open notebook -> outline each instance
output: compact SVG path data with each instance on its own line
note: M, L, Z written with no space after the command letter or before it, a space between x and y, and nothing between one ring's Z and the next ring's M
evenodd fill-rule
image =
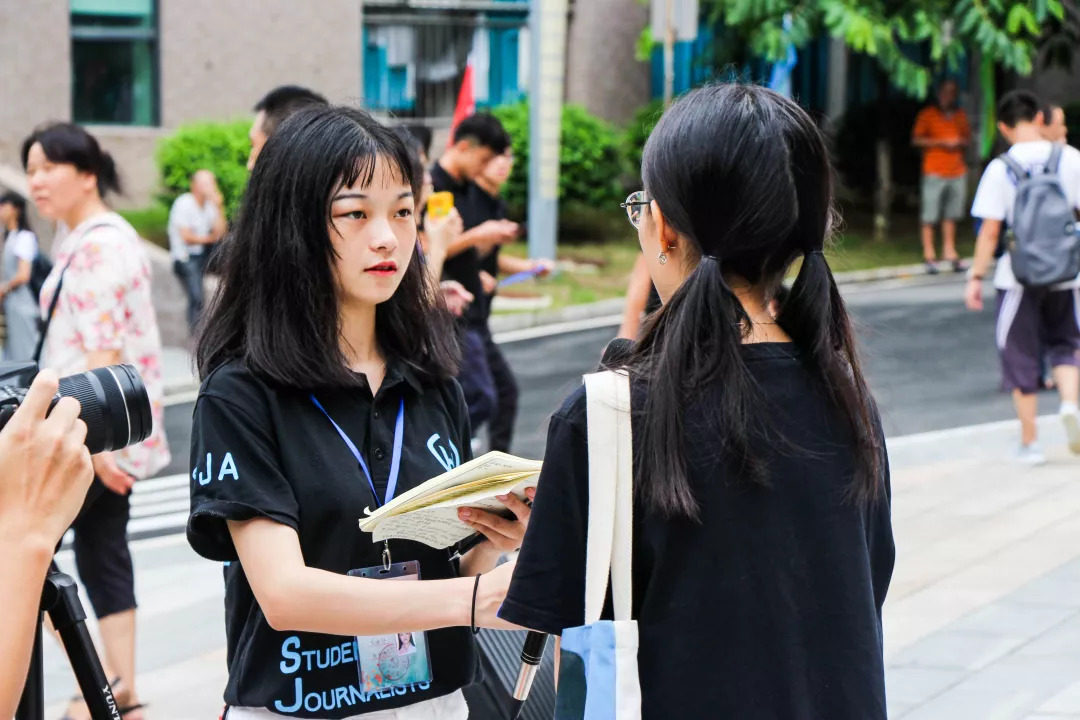
M404 539L420 542L438 549L446 548L472 535L476 532L457 517L458 508L466 506L505 515L510 512L495 496L512 493L524 501L526 488L536 487L542 463L538 461L527 460L500 452L491 452L432 479L394 499L374 512L367 509L358 524L361 530L372 534L375 542L391 539Z

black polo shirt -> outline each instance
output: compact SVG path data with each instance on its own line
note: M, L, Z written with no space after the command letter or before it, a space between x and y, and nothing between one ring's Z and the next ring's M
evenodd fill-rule
M265 383L235 360L215 370L203 383L195 408L192 435L192 508L187 531L189 543L202 556L219 561L233 561L225 570L225 606L229 678L224 697L227 705L260 707L295 717L338 718L406 706L449 694L472 682L476 665L475 647L467 627L428 632L433 682L365 696L359 689L354 638L310 633L276 631L269 626L238 561L225 521L266 517L296 530L307 566L337 573L381 564L382 545L357 528L365 509L378 506L367 481L350 450L306 392ZM390 470L396 415L404 398L404 437L397 495L471 458L469 419L462 393L455 380L426 381L405 365L390 362L384 382L373 399L368 385L315 392L316 397L364 455L380 497L384 497ZM397 539L390 543L393 562L419 560L422 579L445 579L458 575L447 551Z
M700 522L669 520L645 510L635 497L633 542L633 617L638 623L643 718L751 718L765 720L886 720L881 614L894 563L886 462L879 503L864 507L845 499L854 473L850 427L791 344L751 344L740 349L774 426L753 440L753 451L768 463L771 488L747 484L726 450L714 419L725 386L722 378L701 389L683 414L686 467L701 509ZM584 389L577 390L551 419L543 468L528 529L501 617L515 624L555 634L582 624L588 508L588 433ZM646 387L634 382L631 405L639 412L644 406ZM631 418L636 438L641 415Z
M482 215L487 219L502 220L507 218L507 210L506 203L500 195L491 195L485 190L474 183L469 191L475 196L474 202ZM497 279L500 275L498 262L501 246L496 245L492 250L480 258L480 269ZM490 318L494 294L485 294L482 311L485 322Z
M456 255L445 260L443 268L443 279L456 280L476 298L466 309L459 322L468 327L482 327L486 321L486 302L480 278L480 271L482 267L481 257L475 247L469 247ZM464 231L467 231L493 218L488 215L488 206L480 196L485 194L473 183L467 180L457 181L440 164L436 163L431 168L433 188L435 192L451 192L454 197L454 204L462 218Z

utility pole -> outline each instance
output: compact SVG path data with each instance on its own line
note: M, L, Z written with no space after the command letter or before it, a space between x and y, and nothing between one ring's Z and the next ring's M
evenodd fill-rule
M664 69L663 101L665 109L672 103L674 90L674 48L676 32L675 25L675 0L665 0L665 11L663 59Z
M530 7L531 78L530 99L530 139L528 216L529 255L534 258L555 258L558 210L559 170L568 6L567 0L532 0Z

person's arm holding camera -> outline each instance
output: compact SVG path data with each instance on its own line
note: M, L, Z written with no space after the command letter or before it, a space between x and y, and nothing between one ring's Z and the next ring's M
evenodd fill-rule
M85 446L86 426L79 418L80 404L72 398L62 398L49 414L48 407L58 388L56 372L45 370L38 375L19 408L0 432L0 548L0 583L5 589L0 595L0 615L4 620L4 628L0 635L0 718L12 717L19 701L29 664L36 627L42 587L57 544L79 511L93 477L90 455Z

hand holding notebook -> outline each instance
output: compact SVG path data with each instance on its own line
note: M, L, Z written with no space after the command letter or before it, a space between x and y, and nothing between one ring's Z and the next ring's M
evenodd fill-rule
M458 518L458 509L462 507L478 508L492 513L506 515L508 510L496 497L500 495L512 494L524 501L526 489L536 487L541 467L541 462L523 459L499 452L490 452L428 481L373 512L366 510L366 516L359 521L360 530L372 534L374 543L394 538L417 541L439 549L446 548L471 536L476 531Z

